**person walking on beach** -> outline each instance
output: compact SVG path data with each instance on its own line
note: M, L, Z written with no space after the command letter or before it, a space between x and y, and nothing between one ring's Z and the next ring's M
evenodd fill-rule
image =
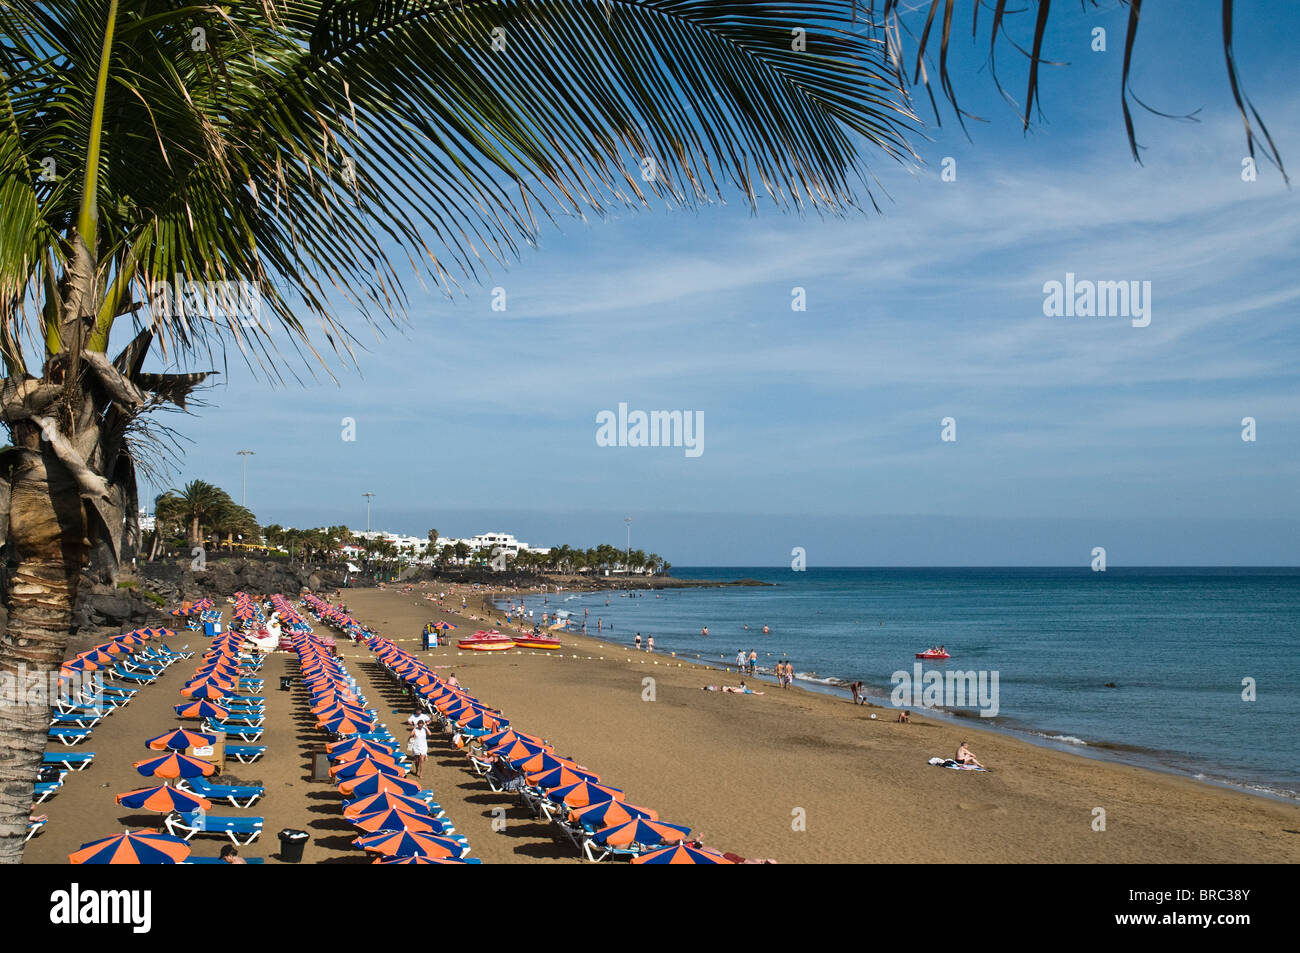
M634 640L635 648L638 652L641 648L641 636L639 632L637 632Z
M739 671L743 673L746 667L746 655L743 649L737 651L736 660L736 664Z
M417 718L410 728L407 747L409 752L414 758L413 776L419 778L428 753L427 742L429 729L426 721Z
M652 635L647 636L647 651L653 654L654 648L654 639Z
M749 673L751 677L756 674L757 662L757 655L756 650L751 649L749 656Z
M858 705L862 704L862 691L863 683L860 681L856 681L850 685L852 696L852 702L854 705Z

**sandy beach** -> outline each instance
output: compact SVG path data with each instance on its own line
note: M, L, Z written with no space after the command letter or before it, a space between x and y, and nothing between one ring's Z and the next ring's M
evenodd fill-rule
M518 728L544 736L566 754L626 791L631 802L655 808L666 822L688 825L712 847L784 863L977 862L1014 863L1300 863L1300 807L1161 773L1049 751L1001 734L914 717L912 724L896 724L891 712L808 691L758 686L766 694L750 696L701 691L708 684L736 684L736 676L660 654L638 652L593 638L564 634L562 650L471 654L449 646L418 653L427 664L456 677L485 703L501 708ZM60 863L84 841L159 819L116 807L112 794L147 785L130 766L146 755L143 740L177 723L170 710L193 666L182 661L101 726L81 749L98 751L93 767L72 775L59 796L37 808L51 823L27 848L27 863ZM268 797L244 813L265 817L264 839L243 852L275 863L280 828L303 828L313 836L304 861L363 863L332 786L307 780L309 750L323 738L307 716L304 691L277 692L278 678L296 665L291 656L274 653L265 664L268 755L257 764L227 766L237 778L261 780ZM571 845L473 774L446 736L435 736L424 778L476 856L488 863L578 862ZM445 618L463 635L481 627L487 614L479 596L462 615L457 595L441 609L423 597L434 585L405 592L394 588L343 590L342 597L355 618L416 653L423 624ZM394 734L409 713L400 691L364 647L342 642L340 653ZM934 755L949 756L964 736L990 772L951 772L926 763ZM195 841L195 854L216 855L223 841L210 836ZM1094 830L1097 807L1105 811L1105 830Z

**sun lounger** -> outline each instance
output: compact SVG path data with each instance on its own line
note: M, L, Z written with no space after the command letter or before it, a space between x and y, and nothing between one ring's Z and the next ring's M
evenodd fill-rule
M265 704L264 699L253 700L249 697L226 696L219 701L220 705L243 716L264 714L265 710Z
M120 679L128 683L143 684L151 684L157 680L157 676L142 673L136 674L126 668L120 662L115 664L111 670L115 678Z
M226 755L234 757L242 763L247 764L257 761L267 751L267 746L261 745L237 744L226 744L225 749Z
M260 729L265 720L264 714L249 712L247 715L236 709L231 709L223 724L225 724L246 730Z
M116 664L126 671L150 675L157 677L163 673L169 663L151 661L137 655L124 658Z
M236 737L247 743L257 743L264 731L259 727L248 726L208 720L204 726L203 731L209 733L214 732L223 732Z
M88 729L95 727L104 717L104 713L97 710L87 710L83 709L70 712L54 712L50 722L51 726L73 726Z
M51 726L48 733L48 737L53 740L57 740L64 745L74 746L91 736L93 729L64 726Z
M24 842L29 841L48 824L48 818L42 815L36 818L29 819L27 830Z
M113 699L115 704L123 705L127 703L138 694L139 689L107 684L100 680L90 692L90 698L85 699L88 701L92 698L100 696ZM83 698L88 694L84 691Z
M177 787L198 794L213 801L227 801L233 806L239 808L247 808L265 795L264 787L248 785L214 785L203 777L179 780Z
M104 714L108 714L127 704L131 698L106 694L97 696L87 693L83 693L75 698L67 697L59 697L54 700L54 708L60 712L67 712L90 709L99 709Z
M37 782L34 787L33 797L35 804L43 803L48 799L56 794L60 790L64 783L62 777L58 781L48 782Z
M70 771L74 770L79 771L85 770L93 761L95 757L95 752L75 753L57 753L45 752L42 763L46 765L60 765Z
M246 846L254 842L261 835L265 819L258 817L228 816L212 816L201 812L189 813L173 813L167 816L164 822L169 833L188 841L196 834L203 833L225 835L237 846Z
M165 644L160 644L152 650L159 656L170 657L176 660L186 660L192 658L194 654L192 651L180 650L173 649Z

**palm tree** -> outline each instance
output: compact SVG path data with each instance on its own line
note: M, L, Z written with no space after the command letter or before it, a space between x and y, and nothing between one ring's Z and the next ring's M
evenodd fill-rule
M191 6L151 0L14 0L0 4L0 206L0 415L13 440L0 454L0 522L8 549L8 633L0 643L0 669L39 680L61 663L82 568L90 551L115 561L138 544L136 462L147 447L149 414L165 404L184 405L208 374L145 371L147 358L171 366L235 348L250 365L278 377L285 340L300 355L317 358L307 316L344 361L351 357L353 335L340 319L342 299L373 324L401 321L407 301L399 261L417 261L444 291L537 241L539 220L620 206L710 201L737 187L746 201L837 212L854 207L865 184L864 149L909 161L905 135L915 121L883 46L849 21L860 0L820 0L799 5L773 0L400 0L302 0ZM30 783L44 747L45 711L11 706L0 710L0 745L16 754L0 762L0 863L20 858ZM131 337L110 359L114 332Z
M227 493L214 485L201 480L193 480L186 484L183 490L169 490L186 522L188 529L188 540L193 545L200 545L204 540L203 525L212 526L233 503Z

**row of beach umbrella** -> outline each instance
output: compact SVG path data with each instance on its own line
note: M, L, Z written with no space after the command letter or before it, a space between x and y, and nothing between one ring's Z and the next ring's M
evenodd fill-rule
M641 851L632 863L677 863L723 864L732 863L715 850L687 845L691 828L662 822L655 811L628 803L622 789L603 783L600 777L570 758L559 756L545 739L515 729L502 712L484 703L460 687L449 685L424 663L389 639L373 634L362 640L396 679L407 684L428 710L435 711L442 722L462 734L481 739L480 743L514 774L523 776L530 787L543 792L546 801L567 813L571 822L595 829L591 839L600 846L628 851ZM302 599L314 615L327 621L329 604L307 592Z
M211 762L183 754L186 749L214 744L216 736L189 731L178 727L146 740L145 747L153 753L150 757L134 763L133 767L143 776L164 780L162 784L120 793L114 797L117 804L135 810L145 810L167 815L174 811L190 812L209 809L213 806L208 799L172 786L169 781L185 777L211 776L217 769ZM85 844L68 856L71 864L175 864L184 862L190 854L190 846L186 841L157 829L142 829L105 837ZM173 636L173 631L165 629L129 632L117 638L129 645L143 644L145 640ZM172 615L189 615L175 609Z
M311 712L317 719L316 727L336 736L326 747L332 766L329 772L345 802L344 817L362 832L353 845L379 856L375 863L458 864L466 848L463 839L450 838L451 824L435 816L418 783L407 777L407 769L400 763L395 743L374 717L342 661L333 655L329 642L301 629L307 623L290 607L276 604L277 610L297 623L289 641L298 658Z

